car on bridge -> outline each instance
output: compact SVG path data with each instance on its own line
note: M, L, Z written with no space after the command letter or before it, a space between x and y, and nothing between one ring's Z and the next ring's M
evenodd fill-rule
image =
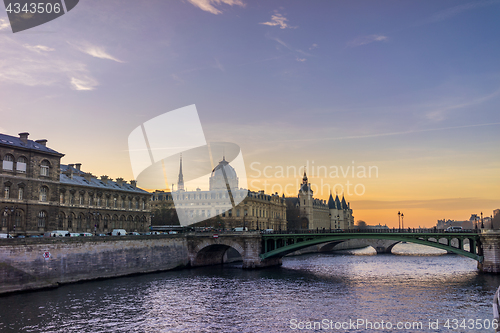
M459 232L463 231L463 228L460 226L451 226L446 229L445 228L445 232Z

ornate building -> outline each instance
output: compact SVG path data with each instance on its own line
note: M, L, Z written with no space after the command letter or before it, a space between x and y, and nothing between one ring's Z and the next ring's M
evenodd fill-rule
M178 186L178 190L173 192L157 191L153 193L152 202L152 211L161 207L174 208L174 199L178 214L186 214L195 215L209 221L216 226L225 228L246 227L250 230L268 229L281 230L286 230L287 226L286 217L286 205L284 197L277 194L266 194L262 191L255 192L244 189L238 187L238 178L236 172L224 158L212 171L209 181L209 191L203 191L199 188L195 191L185 191L182 173L182 159L180 166ZM228 195L232 196L231 200L241 202L234 207L228 205ZM232 188L230 195L227 188Z
M286 198L289 214L289 229L348 229L354 227L354 218L350 207L350 203L346 203L345 198L339 199L338 194L334 200L331 193L328 201L313 198L313 192L305 172L304 171L303 181L299 190L298 196L294 198Z
M13 234L38 234L54 230L67 230L71 232L107 232L115 228L122 228L128 231L146 231L150 224L150 193L136 187L135 181L128 183L120 178L115 181L103 175L99 180L91 174L81 171L81 164L61 165L60 160L65 155L46 147L47 140L28 140L29 133L20 133L18 137L0 134L0 183L3 189L0 204L1 231Z

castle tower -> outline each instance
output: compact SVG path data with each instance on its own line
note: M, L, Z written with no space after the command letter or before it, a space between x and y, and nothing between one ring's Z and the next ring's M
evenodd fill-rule
M300 188L298 198L299 196L299 200L300 214L301 218L305 218L308 220L308 224L307 229L314 229L313 220L313 192L311 189L305 170L304 171L303 181Z
M182 169L182 155L181 153L180 160L180 168L178 180L178 190L180 191L184 191L184 183Z

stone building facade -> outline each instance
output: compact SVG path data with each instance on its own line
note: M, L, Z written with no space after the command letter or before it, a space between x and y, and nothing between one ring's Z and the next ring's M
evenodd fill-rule
M81 232L104 233L116 228L122 228L128 231L146 231L150 224L150 202L151 194L137 187L134 181L128 183L119 178L114 181L103 175L99 180L91 174L83 172L80 164L61 165L61 159L64 155L46 146L47 140L28 140L29 133L20 133L18 138L0 133L0 184L2 191L0 203L0 222L1 232L17 235L32 235L54 230L67 230L71 232Z
M182 161L179 174L178 190L171 192L157 191L152 194L152 211L162 206L174 209L174 204L182 209L176 211L199 216L205 221L216 222L215 226L223 228L246 227L250 230L261 230L265 229L286 230L287 226L286 217L286 205L284 196L276 194L266 194L262 191L255 192L244 189L238 187L238 178L236 172L224 158L213 170L209 180L209 192L198 189L194 191L185 191L182 174ZM236 201L242 201L234 207L227 206L228 186L232 189L231 194ZM224 168L226 175L221 172ZM199 224L204 226L204 221Z
M289 198L285 198L290 211L297 215L295 220L290 216L289 221L294 225L289 225L289 229L349 229L353 227L354 223L353 211L350 207L350 203L347 203L343 196L341 201L338 196L334 199L331 193L328 201L314 198L312 188L304 171L303 181L297 197Z

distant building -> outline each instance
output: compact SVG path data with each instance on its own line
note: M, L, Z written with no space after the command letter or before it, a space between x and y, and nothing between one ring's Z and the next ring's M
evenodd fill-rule
M459 226L465 229L470 229L481 228L483 223L485 229L491 229L492 221L491 217L485 216L481 221L481 214L471 214L469 220L465 220L461 221L447 219L438 220L436 226L437 229L445 229L451 226Z
M29 133L20 133L18 138L0 133L0 184L2 188L2 195L0 201L0 220L1 232L8 232L14 234L38 234L54 230L67 230L71 232L107 232L115 228L123 228L129 231L145 231L149 227L150 217L150 200L151 194L137 187L133 180L129 184L120 178L113 181L104 175L99 180L91 174L81 171L81 164L62 165L60 161L64 155L46 146L47 140L28 140Z
M209 179L209 191L198 189L194 191L185 191L182 170L182 160L181 160L177 187L177 191L169 192L157 191L152 194L152 211L163 208L174 209L174 202L182 209L176 211L180 214L188 214L192 217L196 216L198 220L205 220L199 224L229 229L237 227L246 227L250 230L259 230L266 229L287 230L285 197L277 194L266 194L262 191L255 192L238 187L238 177L233 167L223 158L213 170ZM232 189L231 194L236 200L245 197L239 204L234 207L227 206L228 186ZM222 168L227 175L223 175Z
M331 193L328 201L313 198L313 192L307 177L306 172L304 172L303 181L297 197L286 198L288 209L291 213L288 217L289 225L289 229L335 229L339 228L344 229L348 229L354 227L354 218L350 207L350 203L346 203L345 198L339 199L338 194L334 200Z

